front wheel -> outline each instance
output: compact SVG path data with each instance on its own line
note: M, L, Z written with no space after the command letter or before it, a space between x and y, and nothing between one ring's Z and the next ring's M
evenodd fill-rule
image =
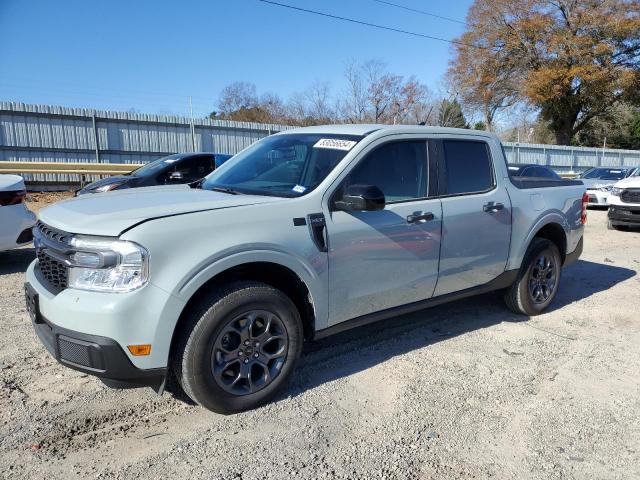
M547 308L554 298L557 292L560 280L562 263L560 253L556 245L547 239L535 238L525 256L517 279L505 294L505 304L515 313L533 316L540 314Z
M202 406L217 413L229 414L251 409L266 402L276 394L290 376L301 353L303 340L303 327L298 311L290 299L282 292L266 284L255 282L239 282L206 297L189 314L173 353L173 368L177 378L185 392L190 398Z

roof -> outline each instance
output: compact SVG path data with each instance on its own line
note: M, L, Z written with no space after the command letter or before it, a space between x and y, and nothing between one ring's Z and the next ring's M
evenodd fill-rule
M325 125L296 128L279 133L279 135L283 134L298 133L337 134L365 136L374 132L404 133L443 134L461 134L494 137L492 133L483 131L466 129L453 128L429 126L409 125L360 124L334 124L332 125Z

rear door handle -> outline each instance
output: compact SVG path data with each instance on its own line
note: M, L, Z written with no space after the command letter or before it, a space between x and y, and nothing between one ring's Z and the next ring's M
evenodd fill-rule
M500 210L504 210L504 204L500 203L490 202L483 206L483 211L489 213L494 213Z
M413 223L424 220L425 221L429 221L434 219L434 214L431 212L422 212L418 213L415 213L407 216L406 219L407 223Z

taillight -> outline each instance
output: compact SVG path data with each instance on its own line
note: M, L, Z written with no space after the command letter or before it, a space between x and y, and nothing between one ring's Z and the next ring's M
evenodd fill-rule
M0 191L0 206L7 206L19 204L23 202L26 196L26 190L21 190L17 191Z
M581 218L581 222L583 225L586 224L587 216L587 206L589 201L589 197L587 193L585 192L582 197L582 203Z

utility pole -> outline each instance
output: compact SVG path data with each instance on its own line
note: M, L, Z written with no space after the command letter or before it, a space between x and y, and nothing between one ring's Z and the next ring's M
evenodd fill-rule
M192 142L192 151L195 152L197 151L196 145L195 128L193 114L192 102L192 98L193 97L189 96L190 118L190 126Z

